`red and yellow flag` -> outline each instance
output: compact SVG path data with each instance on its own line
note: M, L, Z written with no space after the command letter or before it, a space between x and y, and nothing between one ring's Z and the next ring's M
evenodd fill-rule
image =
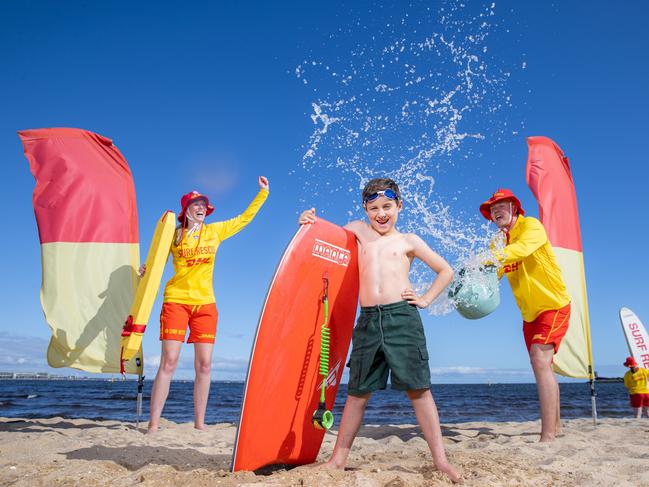
M553 248L571 298L571 315L569 329L554 360L554 370L564 376L579 378L594 378L584 265L576 194L568 160L555 142L545 136L528 137L528 157L526 169L526 180L539 205L539 214Z
M136 270L139 265L139 251L136 201L132 176L126 161L110 139L85 130L66 128L21 130L19 134L36 183L33 195L33 204L41 243L42 271L41 304L52 334L47 353L48 364L53 367L71 367L94 373L116 373L120 371L119 354L122 327L129 311L138 279ZM126 373L142 373L141 350L139 359L128 362Z

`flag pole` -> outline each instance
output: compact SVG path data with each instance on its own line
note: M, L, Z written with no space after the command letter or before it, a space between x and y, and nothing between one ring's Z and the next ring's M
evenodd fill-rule
M590 388L592 417L593 425L597 427L597 416L596 395L595 382L596 376L594 370L592 348L592 339L590 329L590 322L588 308L588 301L586 289L585 272L582 272L582 289L585 315L586 333L586 340L588 359L588 368ZM583 261L583 254L582 256L582 263Z
M142 402L143 392L144 380L144 376L140 373L138 376L137 390L136 409L136 430L139 430L140 417L142 413Z
M140 345L140 349L138 354L135 358L135 362L138 369L137 393L136 400L136 430L139 430L140 417L142 413L142 403L144 383L143 366L143 355L142 348Z
M597 414L596 397L595 382L592 365L589 365L589 372L590 378L589 382L590 386L591 404L593 424L595 427L597 424Z

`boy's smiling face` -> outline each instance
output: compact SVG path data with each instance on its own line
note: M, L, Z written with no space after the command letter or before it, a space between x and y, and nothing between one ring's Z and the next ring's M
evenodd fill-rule
M380 196L374 200L366 203L364 208L370 223L371 227L381 235L385 235L392 232L396 223L399 214L402 208L402 201L388 198L384 196Z

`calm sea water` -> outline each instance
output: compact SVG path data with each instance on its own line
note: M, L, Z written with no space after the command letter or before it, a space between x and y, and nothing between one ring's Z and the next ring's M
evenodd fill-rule
M32 418L55 417L135 421L136 382L132 381L74 380L0 380L0 416ZM535 384L436 384L432 389L443 423L482 421L525 421L539 419L536 388ZM415 423L415 418L410 403L403 392L387 390L375 392L369 403L365 418L366 424L392 424ZM214 382L211 389L206 418L208 423L238 422L243 389L243 383ZM188 422L193 420L193 382L173 381L163 417L174 422ZM627 391L621 383L596 384L599 417L630 417ZM562 418L591 417L591 406L589 387L585 383L561 383ZM343 384L339 390L334 413L340 419L347 389ZM148 418L148 404L152 382L147 381L144 386L143 417Z

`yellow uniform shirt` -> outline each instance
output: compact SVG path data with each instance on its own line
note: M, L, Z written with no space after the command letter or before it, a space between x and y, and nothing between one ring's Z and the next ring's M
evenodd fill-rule
M649 381L649 370L643 368L639 368L637 372L634 373L630 370L625 373L624 378L624 384L627 389L630 395L637 394L649 394L648 379Z
M524 320L530 322L544 311L560 309L570 303L570 298L554 253L544 228L540 221L532 217L525 217L519 215L515 224L507 234L507 244L502 250L494 250L495 257L502 265L499 271L499 277L506 274L516 301Z
M215 302L213 287L213 275L215 254L221 242L237 233L250 223L265 201L268 195L268 190L261 189L245 211L240 215L229 220L203 225L200 232L188 236L185 231L182 240L177 246L175 237L170 250L172 255L175 274L166 284L164 295L164 302L170 302L193 305L201 305Z

